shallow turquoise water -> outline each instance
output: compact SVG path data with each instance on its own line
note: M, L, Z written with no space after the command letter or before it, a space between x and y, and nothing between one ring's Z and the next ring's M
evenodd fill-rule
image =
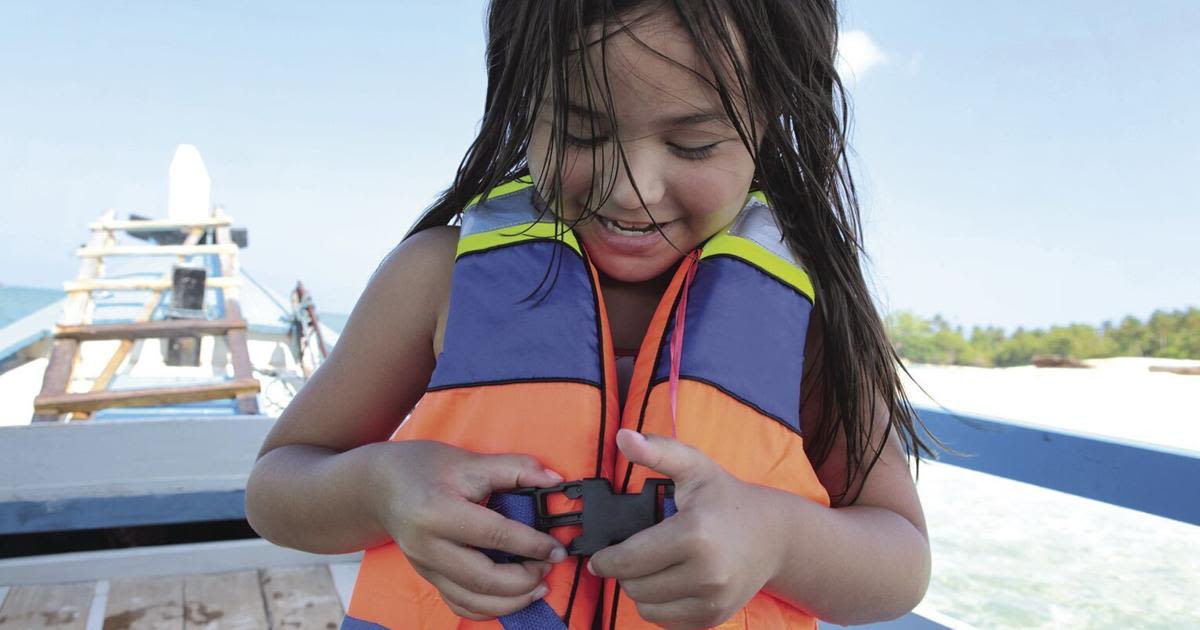
M924 604L948 616L980 628L1200 628L1200 527L946 465L923 464L918 485L929 525L934 563L932 581ZM1197 492L1196 480L1180 480L1180 492Z

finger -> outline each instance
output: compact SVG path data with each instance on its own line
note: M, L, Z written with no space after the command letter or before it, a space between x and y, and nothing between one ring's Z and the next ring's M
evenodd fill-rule
M532 559L556 563L565 559L567 554L561 543L548 534L506 517L495 511L472 503L456 502L445 509L433 529L447 539L482 549L501 551Z
M535 458L524 455L484 455L472 460L463 477L468 487L463 489L473 500L478 501L495 491L527 487L550 487L563 482L563 477L557 473L544 467Z
M647 576L651 575L687 560L689 556L688 551L681 543L680 526L682 516L678 516L641 531L621 543L606 548L593 555L588 564L588 569L595 575L623 580Z
M706 628L719 625L728 619L727 615L723 618L715 609L715 604L700 598L689 597L664 603L637 603L638 612L644 620L669 628Z
M621 429L616 436L617 445L629 461L645 466L674 480L677 486L703 480L713 467L713 462L703 452L668 437L655 435L644 435L628 429Z
M438 539L428 545L426 557L410 557L410 561L446 577L465 589L479 594L506 597L518 596L533 590L544 576L546 564L539 562L496 564L479 551L458 545L450 541Z
M539 582L533 590L516 596L507 597L482 594L470 591L435 571L420 572L422 576L437 588L446 602L459 615L478 621L503 616L520 610L543 597L548 591L548 586L543 582Z
M635 578L621 580L621 587L631 599L640 604L661 604L694 596L704 587L696 582L695 568L685 563L679 563L653 574Z

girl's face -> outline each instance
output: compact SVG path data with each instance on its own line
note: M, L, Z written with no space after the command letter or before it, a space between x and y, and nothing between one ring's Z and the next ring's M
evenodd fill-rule
M713 81L712 72L691 43L689 35L667 14L660 13L637 21L628 31L612 35L607 42L608 85L626 164L617 155L603 98L603 78L589 87L575 78L569 86L566 153L563 157L561 212L568 221L580 217L591 195L597 216L577 225L575 230L598 269L613 280L635 284L662 276L687 253L732 221L744 204L755 168L752 159L725 113L716 90L704 81ZM552 137L552 107L545 106L534 127L527 156L531 173L539 190L549 190L548 182L540 182ZM593 68L602 68L599 43L589 48ZM587 107L586 89L591 89L593 108ZM614 186L606 199L602 193L609 185ZM641 200L630 180L637 184Z

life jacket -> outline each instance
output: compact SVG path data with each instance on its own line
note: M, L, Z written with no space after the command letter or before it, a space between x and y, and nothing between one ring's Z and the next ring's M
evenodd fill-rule
M569 480L600 477L610 480L616 492L639 493L645 480L661 475L627 461L614 444L618 427L673 437L700 450L740 480L788 491L828 506L830 501L804 452L800 428L800 389L806 334L814 296L811 280L791 256L762 194L753 193L733 223L701 245L698 256L685 256L661 299L642 342L624 404L619 402L612 340L597 273L574 234L552 221L538 221L540 198L527 180L503 184L464 212L453 276L443 347L426 393L395 433L392 440L436 440L481 453L528 453ZM541 628L496 620L478 623L458 617L443 603L437 590L415 572L394 542L366 550L343 628L500 629ZM554 566L546 579L550 590L543 600L570 630L591 630L598 606L604 629L649 628L615 580L595 577L585 570L586 557L573 556ZM762 591L720 628L815 628L812 616ZM550 530L564 545L581 532L578 526ZM553 511L579 510L579 501L557 496Z

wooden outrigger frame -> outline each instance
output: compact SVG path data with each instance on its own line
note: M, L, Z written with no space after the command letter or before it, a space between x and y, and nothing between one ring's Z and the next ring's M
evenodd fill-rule
M112 407L150 406L235 398L238 415L259 414L257 394L261 386L254 377L247 344L247 326L241 312L238 292L241 284L237 245L232 241L231 218L218 208L213 218L190 221L117 221L111 209L90 226L92 234L87 245L77 251L81 261L77 279L64 285L69 295L55 335L41 390L34 403L34 422L60 421L67 413L74 419L87 418L91 412ZM108 390L113 377L131 352L136 339L178 337L183 336L224 336L235 375L232 380L217 383L116 390ZM107 257L127 255L148 256L178 256L182 263L190 255L217 256L218 275L207 280L206 286L220 289L224 316L221 320L151 320L172 280L169 273L158 281L104 279L104 261ZM92 291L151 291L151 295L133 322L97 325L90 322L93 308ZM87 392L67 392L82 341L119 338L121 342ZM182 245L117 246L117 234L165 229L187 230L187 236ZM199 245L206 232L213 234L214 245Z

